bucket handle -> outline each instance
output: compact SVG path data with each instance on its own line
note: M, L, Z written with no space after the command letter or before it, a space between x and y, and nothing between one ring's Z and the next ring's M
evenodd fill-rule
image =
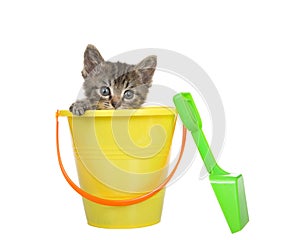
M182 158L183 153L184 151L186 139L186 133L187 131L183 124L182 142L179 156L175 166L167 178L155 189L147 193L132 199L112 200L102 198L92 195L89 193L85 191L74 183L68 175L63 165L60 153L59 142L59 123L58 119L59 115L59 110L57 110L56 115L56 144L58 160L61 171L64 177L71 187L79 194L83 197L95 203L110 206L126 206L136 204L146 200L153 196L157 193L164 188L171 179L175 173L177 169Z

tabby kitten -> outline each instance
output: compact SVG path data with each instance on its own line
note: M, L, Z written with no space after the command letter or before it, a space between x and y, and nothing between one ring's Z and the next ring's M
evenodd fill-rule
M152 78L157 64L157 60L156 56L148 56L136 65L133 65L125 63L104 61L96 47L92 45L88 45L84 53L84 67L82 71L82 75L84 79L83 87L86 98L74 102L70 107L70 111L75 115L82 115L87 110L116 109L122 109L139 108L145 101L152 82Z

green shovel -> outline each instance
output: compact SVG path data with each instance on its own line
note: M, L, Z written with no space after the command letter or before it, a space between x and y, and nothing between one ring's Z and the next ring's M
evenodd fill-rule
M173 100L180 117L184 125L191 133L209 174L210 182L220 205L227 222L232 233L238 232L246 225L249 220L244 186L242 174L231 174L225 171L218 166L204 134L202 130L202 122L196 106L190 93L179 93L174 96Z

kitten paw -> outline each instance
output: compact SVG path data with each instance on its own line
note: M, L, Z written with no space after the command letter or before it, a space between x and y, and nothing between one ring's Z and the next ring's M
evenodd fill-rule
M89 104L88 104L84 102L76 102L74 103L70 106L69 111L73 113L73 115L81 116L82 115L86 112L85 111L89 109Z

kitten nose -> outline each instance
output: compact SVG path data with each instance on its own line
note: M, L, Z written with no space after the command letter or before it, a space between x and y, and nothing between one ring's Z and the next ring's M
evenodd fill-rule
M112 101L111 104L114 108L115 108L115 107L117 103L118 102Z
M115 109L119 107L120 105L120 103L118 99L112 99L111 104Z

